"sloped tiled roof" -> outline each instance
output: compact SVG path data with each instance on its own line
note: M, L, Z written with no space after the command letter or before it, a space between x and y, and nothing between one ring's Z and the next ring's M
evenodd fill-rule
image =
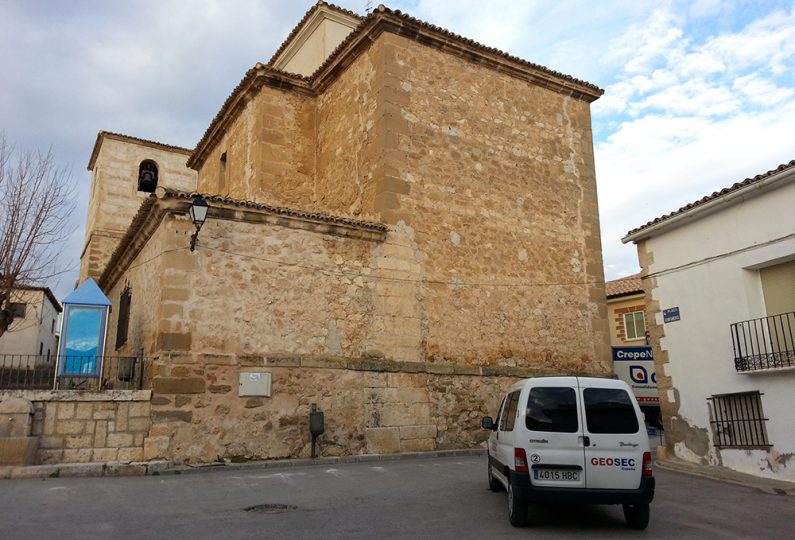
M309 220L357 227L380 232L384 232L389 229L385 224L314 212L310 212L289 208L272 206L262 203L244 200L235 199L219 195L200 194L208 202L213 202L254 209L263 210L269 213L287 216L298 217ZM192 200L198 194L166 189L163 198L172 198Z
M152 219L151 213L158 200L171 198L187 200L192 200L195 196L200 195L209 203L217 203L253 209L263 211L268 213L322 223L327 223L335 225L353 227L380 234L385 234L389 230L386 224L332 215L274 206L216 195L183 192L164 188L158 188L155 193L144 199L135 216L115 249L98 280L99 286L104 290L108 291L120 274L117 267L122 259L128 255L127 251L133 248L137 237L147 226L157 226L158 219Z
M675 211L656 218L641 226L629 231L626 236L635 234L647 228L694 209L719 198L747 187L758 183L770 177L787 170L795 168L795 159L785 164L780 165L776 168L750 178L745 179L719 191L715 192L700 199L684 206Z
M322 7L326 7L357 19L362 20L361 16L354 12L326 2L321 0L319 1L309 9L272 56L268 62L268 65L272 65L297 35L303 27L317 10Z
M100 149L102 140L106 137L121 140L133 142L152 147L163 149L169 151L175 151L187 154L191 154L194 150L147 139L106 131L99 131L88 163L87 170L92 170Z
M606 294L607 298L623 296L631 294L642 293L643 289L641 274L637 273L614 280L606 282Z
M32 291L39 291L43 293L49 299L51 303L56 309L59 313L62 312L62 306L56 298L49 287L43 286L35 286L31 285L15 284L14 289Z
M496 48L487 46L473 40L454 33L444 28L425 22L399 10L394 10L387 8L380 4L371 16L375 16L378 12L391 14L395 15L404 20L415 24L425 29L437 32L455 41L458 41L474 47L484 52L493 54L507 60L521 64L575 84L580 86L584 86L599 95L603 94L604 90L593 84L564 73L553 70L545 66L531 62L509 54Z
M459 54L482 65L492 66L503 73L513 73L520 71L533 74L532 80L537 84L558 91L564 89L569 95L592 102L605 92L598 86L484 45L440 27L415 18L398 10L393 10L380 5L364 19L354 13L321 1L310 9L273 56L270 62L274 61L299 31L301 27L321 5L358 17L362 22L348 35L311 76L307 77L279 70L270 65L259 63L249 70L227 98L198 143L187 163L188 167L195 168L206 156L206 146L223 131L222 123L228 115L233 115L243 108L247 96L253 95L264 83L279 88L303 91L315 95L321 87L319 83L330 73L339 73L348 65L342 59L357 48L351 46L358 41L368 43L364 36L386 29L399 35L422 42L427 45L436 40L443 43L439 48L453 54ZM339 63L337 71L329 68Z

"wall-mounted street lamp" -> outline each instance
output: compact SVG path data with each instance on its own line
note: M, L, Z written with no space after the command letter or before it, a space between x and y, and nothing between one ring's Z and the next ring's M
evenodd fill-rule
M209 206L203 197L197 194L193 199L190 209L190 216L196 228L195 233L191 236L190 249L192 253L195 249L199 232L205 221L208 213Z

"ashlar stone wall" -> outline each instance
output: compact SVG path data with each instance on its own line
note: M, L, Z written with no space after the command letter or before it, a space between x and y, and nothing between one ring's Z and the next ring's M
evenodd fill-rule
M311 405L316 403L325 414L325 432L318 440L319 456L426 451L475 447L485 440L487 433L479 427L482 416L496 414L502 390L515 381L518 377L467 375L459 367L412 363L400 365L376 358L350 359L334 357L282 355L265 357L249 356L229 357L223 362L215 355L172 354L158 360L152 403L153 425L145 444L145 458L203 462L224 458L256 459L310 457L311 443L308 421ZM238 397L240 373L268 373L272 378L272 394L268 397Z
M143 461L144 441L151 427L150 390L133 391L119 390L101 392L59 391L8 390L0 392L0 400L7 397L22 397L34 405L32 436L39 437L39 448L36 455L36 464L42 464L129 461Z
M376 208L388 223L403 222L414 230L415 249L424 254L422 270L425 286L422 300L424 353L426 357L481 364L486 363L526 366L555 366L565 372L596 364L608 372L609 352L589 104L389 33L382 37L385 61L384 85L393 90L385 95L384 107L393 112L383 118L387 174L379 179L380 204Z
M301 94L265 87L247 103L245 113L237 117L205 161L199 175L199 191L286 207L301 207L314 201L313 181L315 161L314 135L315 123L315 108L311 97Z
M98 278L101 274L143 201L150 193L137 191L139 164L146 159L155 161L158 167L158 185L190 192L196 190L198 174L185 165L189 152L113 134L100 134L99 147L96 155L91 164L92 176L91 187L87 217L85 245L81 254L80 283L88 277Z
M598 367L598 372L611 372L589 103L386 31L348 64L316 97L298 90L261 89L237 116L199 170L200 184L212 188L223 147L243 145L234 162L226 161L233 191L254 201L340 215L371 217L391 225L387 240L369 252L375 299L371 332L383 337L403 359L535 367L554 367L567 371ZM281 133L258 136L265 127L286 124ZM262 106L283 117L279 122L262 114ZM259 193L249 188L253 178L264 187ZM262 152L278 149L278 158L266 157ZM307 158L306 145L314 149L314 159Z

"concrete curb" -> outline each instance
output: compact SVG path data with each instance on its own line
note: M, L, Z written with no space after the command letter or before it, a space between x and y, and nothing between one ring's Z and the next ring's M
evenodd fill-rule
M326 466L338 464L369 462L381 462L428 458L485 455L485 449L467 449L378 455L374 454L350 456L255 461L239 463L211 463L195 465L175 465L168 461L132 462L114 462L72 463L30 466L0 466L0 479L38 479L72 477L106 477L204 473L222 471L238 471L309 466Z
M348 456L312 458L255 461L240 463L217 463L177 466L159 473L161 474L189 474L203 472L226 471L238 471L309 466L326 466L338 464L370 462L382 462L429 458L451 457L485 455L485 448L471 449L448 450L425 452L416 452L392 454L371 454Z
M29 479L34 478L39 479L69 477L103 477L126 476L141 476L159 474L172 467L172 463L168 461L151 461L149 462L102 462L80 463L69 463L29 466L8 466L0 467L0 479Z
M757 489L769 494L788 495L795 496L795 483L784 481L754 476L723 467L691 463L681 459L669 457L665 459L657 459L654 464L661 469L687 474Z

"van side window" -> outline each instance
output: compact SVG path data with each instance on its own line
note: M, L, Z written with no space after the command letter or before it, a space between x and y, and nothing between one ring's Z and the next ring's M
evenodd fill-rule
M520 391L515 391L508 395L500 425L500 429L503 431L512 431L514 428L517 412Z
M633 406L631 398L625 390L604 388L586 388L583 393L587 428L589 433L600 434L623 434L638 433L639 425L636 412Z
M503 397L503 398L498 409L497 415L496 416L496 420L495 420L498 426L500 425L502 417L505 411L504 410L506 402L506 397Z
M537 387L531 389L528 400L528 407L526 419L526 428L532 431L574 433L578 431L578 419L576 393L573 388L565 387Z

